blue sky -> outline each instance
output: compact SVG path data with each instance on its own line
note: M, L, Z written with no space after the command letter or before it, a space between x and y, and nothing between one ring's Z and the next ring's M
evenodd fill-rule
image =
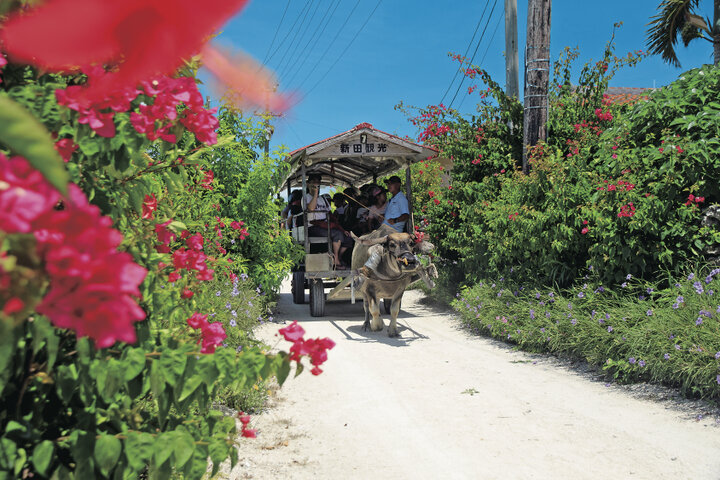
M439 103L450 85L458 65L447 56L448 51L463 54L484 11L476 43L489 17L489 22L474 62L486 70L501 84L505 85L504 52L504 0L497 0L493 15L489 16L495 0L441 2L421 0L341 0L255 0L227 24L218 39L220 43L244 50L260 61L268 57L267 65L278 74L281 90L295 92L300 102L275 121L276 129L271 144L273 149L284 143L291 150L347 130L364 121L386 132L416 137L416 130L394 106L401 101L408 105L424 106ZM617 21L624 24L616 33L616 54L621 55L640 49L645 50L646 26L661 0L607 0L603 2L579 2L575 0L555 0L552 5L551 56L554 61L565 46L579 47L581 52L574 71L578 73L586 61L599 59ZM622 70L611 80L611 86L636 87L662 86L672 82L685 70L712 61L710 42L698 40L688 48L678 46L681 70L665 64L657 57L648 57L634 68ZM521 95L527 0L518 0L518 21ZM468 113L473 111L478 93L468 96L465 82L452 106ZM457 88L458 77L444 103L448 104ZM710 2L701 2L704 15L709 15Z

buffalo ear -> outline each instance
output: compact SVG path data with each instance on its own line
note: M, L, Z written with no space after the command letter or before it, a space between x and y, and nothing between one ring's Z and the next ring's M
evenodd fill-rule
M423 254L427 254L431 253L434 249L435 248L433 244L427 241L422 241L420 242L415 244L414 249L415 251Z

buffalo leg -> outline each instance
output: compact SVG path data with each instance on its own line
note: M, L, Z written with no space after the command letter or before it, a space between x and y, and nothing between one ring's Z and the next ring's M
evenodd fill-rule
M366 295L365 294L363 304L365 316L363 326L363 331L367 331L370 326L370 315L369 304L370 300L368 296Z
M400 294L393 297L390 309L391 320L388 329L388 335L391 337L399 337L399 334L397 326L397 318L399 314L402 296L404 292L403 290L400 290Z
M371 331L380 331L384 329L384 324L380 315L380 311L378 299L374 294L369 297L369 311L372 316L372 320L370 325Z

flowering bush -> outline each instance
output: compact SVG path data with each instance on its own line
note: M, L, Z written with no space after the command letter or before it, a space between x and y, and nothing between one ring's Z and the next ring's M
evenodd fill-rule
M233 331L229 314L214 308L214 294L217 284L235 284L240 298L256 290L246 278L249 269L289 264L293 253L279 239L250 259L234 246L261 240L262 233L276 228L271 188L259 190L257 203L240 212L226 201L224 178L212 172L229 145L243 135L232 127L218 130L217 110L204 105L194 78L199 58L189 59L178 73L182 58L198 52L209 33L245 2L215 2L177 31L179 19L199 9L157 1L107 5L81 1L50 0L37 9L12 13L0 33L11 62L0 52L0 283L0 477L118 478L148 475L167 477L176 472L195 479L206 475L209 457L215 472L224 459L236 460L234 445L238 436L255 437L247 416L225 417L212 407L228 391L249 388L274 375L281 385L289 374L291 363L307 355L315 369L325 358L312 349L268 355L245 335ZM266 317L267 302L261 297L256 310L239 313L244 329ZM139 25L138 9L181 12ZM241 163L258 155L250 148L223 160ZM205 46L209 61L217 68L223 60ZM145 44L155 34L178 41ZM254 84L249 95L260 99L262 87ZM264 176L278 162L265 158ZM16 62L33 61L42 68ZM56 31L57 43L47 41Z
M559 291L553 288L523 288L527 284L521 276L482 282L463 290L453 302L453 307L460 312L465 325L476 333L501 339L531 351L547 351L587 361L619 382L650 380L676 386L689 395L715 399L720 398L720 306L716 292L720 286L720 268L684 275L679 279L668 279L666 288L637 279L628 273L622 286L616 289L604 288L593 271L577 288Z
M441 148L441 154L454 160L451 187L415 198L427 215L428 231L437 241L439 255L462 266L455 280L472 282L513 269L522 271L541 282L570 286L587 264L603 265L604 281L619 282L627 272L648 277L660 270L678 270L701 257L704 248L717 246L718 232L699 224L703 208L718 201L714 143L717 120L713 106L705 100L718 94L717 72L710 67L688 72L677 82L634 103L616 101L604 94L609 79L619 67L635 65L643 56L640 51L618 59L610 42L601 61L584 66L576 86L570 85L571 63L577 53L567 49L556 64L551 85L548 141L529 150L530 175L523 175L514 167L519 161L520 129L510 130L507 124L519 124L514 113L520 108L488 79L489 93L478 106L481 115L462 120L457 113L432 106L411 120L420 125L425 140ZM441 136L427 135L426 124L448 124L449 130Z

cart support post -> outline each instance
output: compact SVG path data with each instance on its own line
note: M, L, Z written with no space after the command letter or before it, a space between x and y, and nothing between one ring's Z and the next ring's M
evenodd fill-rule
M410 213L407 226L408 224L407 232L413 235L414 231L414 220L413 203L411 183L411 162L407 159L406 176L406 196Z
M307 205L306 194L307 190L306 173L306 169L304 159L302 159L301 171L302 177L302 196L303 218L304 242L305 252L308 253L310 252L310 246L309 239L308 226L309 222L307 212Z

